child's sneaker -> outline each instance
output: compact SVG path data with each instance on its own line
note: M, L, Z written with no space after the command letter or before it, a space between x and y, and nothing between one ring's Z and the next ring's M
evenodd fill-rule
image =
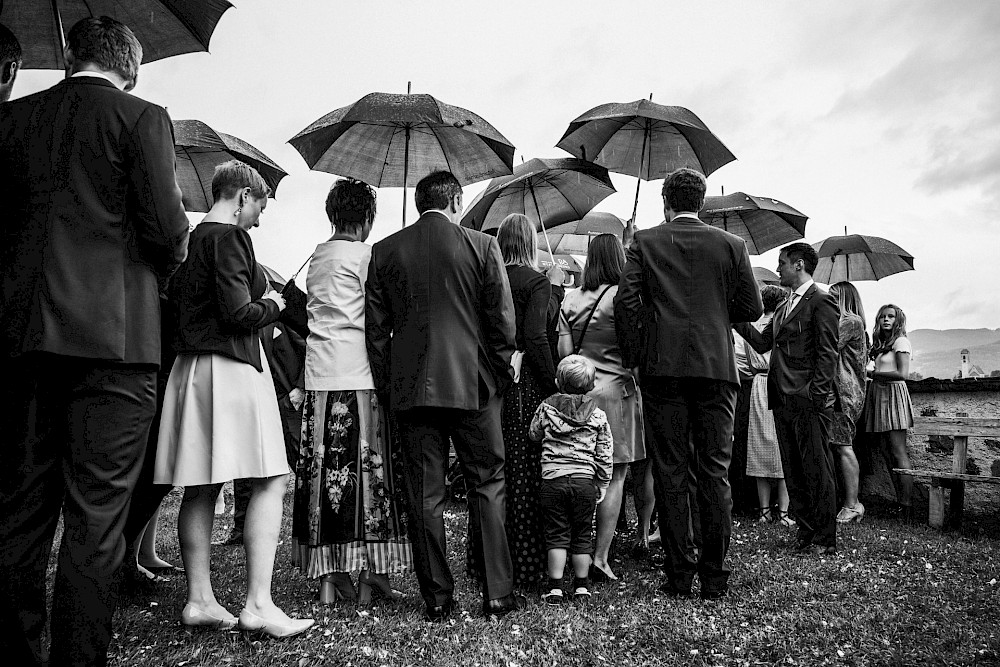
M563 604L565 600L563 590L560 588L552 588L549 592L541 595L541 599L545 604L553 606L558 606Z
M576 604L588 604L591 598L591 593L587 587L582 585L576 587L574 590L573 599Z

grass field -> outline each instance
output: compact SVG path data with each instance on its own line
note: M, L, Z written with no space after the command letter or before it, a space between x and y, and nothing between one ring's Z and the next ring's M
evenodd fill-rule
M274 578L275 601L292 615L316 617L318 623L308 634L286 641L260 640L237 631L188 633L178 623L185 596L182 575L150 592L126 595L118 611L111 653L112 665L295 665L403 666L407 665L518 666L537 665L1000 665L1000 543L992 515L972 522L964 535L936 533L925 526L904 526L873 515L842 530L838 555L824 560L796 556L786 551L787 529L737 519L730 556L734 572L730 596L721 601L671 600L657 594L658 574L647 564L625 559L616 564L622 583L601 587L588 607L546 607L534 595L526 607L498 621L481 617L478 591L464 576L465 507L454 504L447 514L451 554L461 612L449 624L431 624L421 620L422 606L412 574L393 582L409 596L403 603L378 603L366 610L347 605L320 605L316 585L291 567L286 523ZM212 570L219 601L236 614L241 608L245 575L242 549L215 547ZM179 563L175 527L179 495L176 490L166 501L160 529L160 556ZM232 519L218 516L216 536L226 535Z

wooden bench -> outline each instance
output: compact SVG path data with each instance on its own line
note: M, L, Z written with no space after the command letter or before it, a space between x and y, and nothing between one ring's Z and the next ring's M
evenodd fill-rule
M991 419L960 417L915 417L912 433L918 435L952 436L954 440L951 472L893 468L894 472L930 480L928 525L939 529L960 527L962 513L964 509L964 491L966 482L1000 484L1000 477L984 475L971 475L966 473L969 436L1000 437L1000 419ZM943 491L950 488L950 501L946 517Z

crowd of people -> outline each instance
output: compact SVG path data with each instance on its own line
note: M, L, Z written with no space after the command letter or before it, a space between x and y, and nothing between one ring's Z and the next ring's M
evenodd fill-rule
M0 614L0 649L18 664L105 664L122 566L154 581L161 570L182 571L187 583L182 625L289 637L310 629L313 619L290 617L272 601L272 579L287 487L293 482L292 557L303 575L317 581L320 602L399 598L390 577L414 571L428 621L447 620L456 609L444 520L450 452L455 450L466 485L469 521L466 567L481 589L484 615L503 615L525 604L528 593L551 605L589 600L593 584L617 580L610 555L630 476L638 523L633 553L646 554L656 529L664 552L662 593L687 598L722 599L729 590L734 475L755 479L759 518L796 529L793 548L809 556L835 553L838 523L861 521L855 432L887 433L899 468L909 468L905 437L913 418L906 387L910 351L902 309L883 305L869 339L858 291L848 282L822 288L811 279L818 259L811 245L796 242L780 250L780 287L756 284L744 241L698 219L707 186L700 172L680 168L662 186L666 222L623 239L608 233L591 239L581 287L565 294L561 269L538 272L536 226L521 214L505 218L495 237L461 227L463 188L450 172L432 172L415 186L418 221L373 245L366 244L376 217L376 192L360 180L337 179L325 200L332 235L313 252L303 294L292 282L282 287L257 260L250 232L259 225L271 190L253 167L233 160L215 169L212 207L200 223L190 228L175 180L171 122L164 109L130 95L143 51L128 27L107 17L82 20L67 35L68 78L48 90L7 103L20 60L14 37L0 30L0 190L6 205L0 252L0 360L10 381L3 388L5 466L0 474L0 589L8 603ZM220 487L236 481L239 520L224 544L242 544L246 552L246 599L238 615L220 604L211 585L211 536ZM166 492L185 488L177 523L183 570L155 556L156 512ZM64 524L52 608L51 652L46 648L46 565L60 514ZM912 502L912 479L903 475L899 498L905 508ZM837 503L837 467L843 478L843 505ZM568 563L573 585L563 590Z

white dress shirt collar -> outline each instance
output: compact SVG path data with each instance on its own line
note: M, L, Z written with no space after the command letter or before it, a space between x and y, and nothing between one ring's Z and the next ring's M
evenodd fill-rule
M116 82L107 75L101 72L90 70L82 70L71 75L71 78L76 77L92 77L101 78L110 82L117 88L122 89Z

